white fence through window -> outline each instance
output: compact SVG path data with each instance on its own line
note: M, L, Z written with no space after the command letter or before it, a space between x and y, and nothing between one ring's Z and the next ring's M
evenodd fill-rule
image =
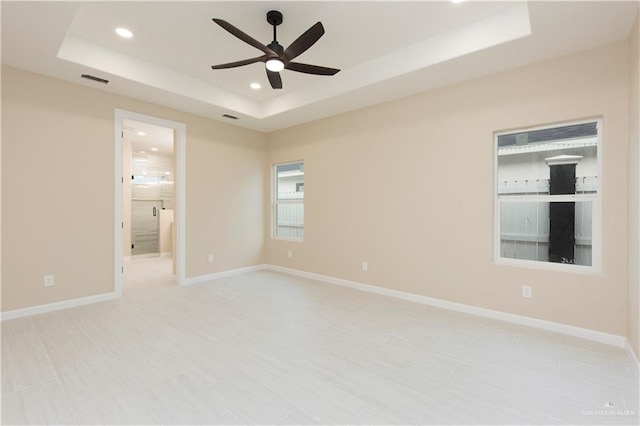
M500 203L500 256L506 258L510 258L543 261L548 262L550 217L549 210L550 201L527 200L526 196L520 200ZM592 265L592 239L593 201L575 201L575 265ZM498 195L522 196L541 195L549 195L549 179L538 179L537 180L505 181L500 183ZM576 182L576 194L591 194L597 191L597 177L577 177Z
M304 204L299 202L291 203L285 202L288 200L303 200L303 193L297 192L292 193L279 193L278 196L281 202L276 205L276 228L275 232L276 236L284 238L299 239L303 239L304 223Z

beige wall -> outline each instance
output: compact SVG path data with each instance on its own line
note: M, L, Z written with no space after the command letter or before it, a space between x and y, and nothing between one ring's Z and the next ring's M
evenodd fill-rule
M264 177L263 168L266 161L266 135L227 125L223 126L216 121L203 119L196 124L187 124L187 156L189 160L187 166L187 237L191 236L186 259L188 277L198 276L226 270L264 263L266 259L264 243L263 210L264 200L263 181ZM215 255L215 263L208 264L208 254Z
M627 286L627 43L618 43L604 47L318 121L269 134L269 163L303 159L305 163L305 242L297 243L270 239L267 226L268 263L437 298L621 335L626 334ZM589 275L497 265L493 263L493 215L494 131L531 126L601 116L604 123L603 163L604 239L602 273ZM521 298L521 285L533 285L533 300ZM361 272L361 261L368 261L369 272ZM293 259L287 259L287 249L294 251ZM269 202L265 203L265 213L269 216Z
M263 263L265 259L263 219L263 182L266 157L265 136L260 133L78 85L7 67L2 67L2 312L114 291L114 109L118 108L185 123L187 128L186 225L186 272L188 277ZM55 274L56 286L43 288L44 274ZM216 263L208 264L208 253L216 254Z
M2 225L2 153L2 138L0 134L0 308L2 305L2 260L1 262L2 256L2 243L1 245L2 237L2 231L1 233L2 228L1 223ZM2 126L2 103L0 100L0 130ZM2 86L2 73L0 73L0 89Z
M638 158L638 89L638 24L629 44L619 43L269 134L268 135L8 67L2 67L2 312L113 291L113 160L114 107L185 123L187 127L187 277L192 277L266 262L413 293L627 336L637 350L638 234L637 162L628 163L627 136L631 141L631 158ZM604 240L602 274L587 275L494 265L493 260L493 131L599 116L604 117L603 226ZM270 164L299 159L305 160L305 242L298 243L270 239ZM519 296L523 284L533 285L534 298L528 301ZM56 286L44 288L41 280L44 274L56 275ZM369 262L369 272L361 272L361 261ZM209 253L217 256L214 265L207 262ZM292 259L286 258L287 249L295 252ZM628 230L634 233L627 249Z
M629 274L628 297L629 304L628 313L627 337L637 357L640 358L640 287L640 170L640 13L639 13L629 39Z

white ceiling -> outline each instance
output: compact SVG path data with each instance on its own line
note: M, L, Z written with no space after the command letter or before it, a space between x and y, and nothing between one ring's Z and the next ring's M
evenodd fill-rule
M173 129L155 125L150 123L142 122L127 119L123 119L123 136L131 142L132 152L135 154L140 154L153 155L154 153L160 155L173 155L173 148L174 144L173 137Z
M457 4L447 1L393 1L387 2L341 1L85 2L2 2L2 63L84 85L144 100L261 131L271 131L535 62L626 39L638 10L638 1L616 2L533 2L517 1L483 2L471 0ZM316 22L322 21L326 34L296 61L342 69L336 76L313 76L285 70L281 73L284 89L270 89L262 63L226 70L211 70L211 65L259 56L261 52L239 40L212 22L212 17L223 19L265 44L272 40L272 27L265 21L266 12L273 9L283 12L284 22L278 28L278 41L285 47ZM113 32L120 25L134 32L133 39L122 39ZM107 85L79 78L84 72L109 80ZM248 88L253 81L263 85L259 91ZM222 118L223 113L240 117L233 121Z

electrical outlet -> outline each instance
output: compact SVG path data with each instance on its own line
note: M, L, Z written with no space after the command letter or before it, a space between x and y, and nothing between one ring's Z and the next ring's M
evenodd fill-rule
M213 263L214 261L214 256L215 255L211 254L208 257L208 261L209 263Z
M292 258L293 257L293 253L290 249L287 253L288 258Z
M532 298L532 288L531 286L523 285L522 288L522 297L530 299Z
M55 285L54 284L54 275L45 275L44 278L44 286L46 287Z
M368 263L364 261L362 263L362 271L368 271Z

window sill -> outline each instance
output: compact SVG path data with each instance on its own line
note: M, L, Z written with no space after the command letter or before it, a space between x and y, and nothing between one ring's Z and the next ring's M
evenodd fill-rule
M301 237L300 239L283 237L271 236L272 240L286 241L289 242L303 242L303 240Z
M533 261L519 259L501 258L494 259L494 264L501 266L508 266L525 268L552 271L589 275L600 276L602 275L601 268L594 266L589 266L570 264L565 264L549 262Z

